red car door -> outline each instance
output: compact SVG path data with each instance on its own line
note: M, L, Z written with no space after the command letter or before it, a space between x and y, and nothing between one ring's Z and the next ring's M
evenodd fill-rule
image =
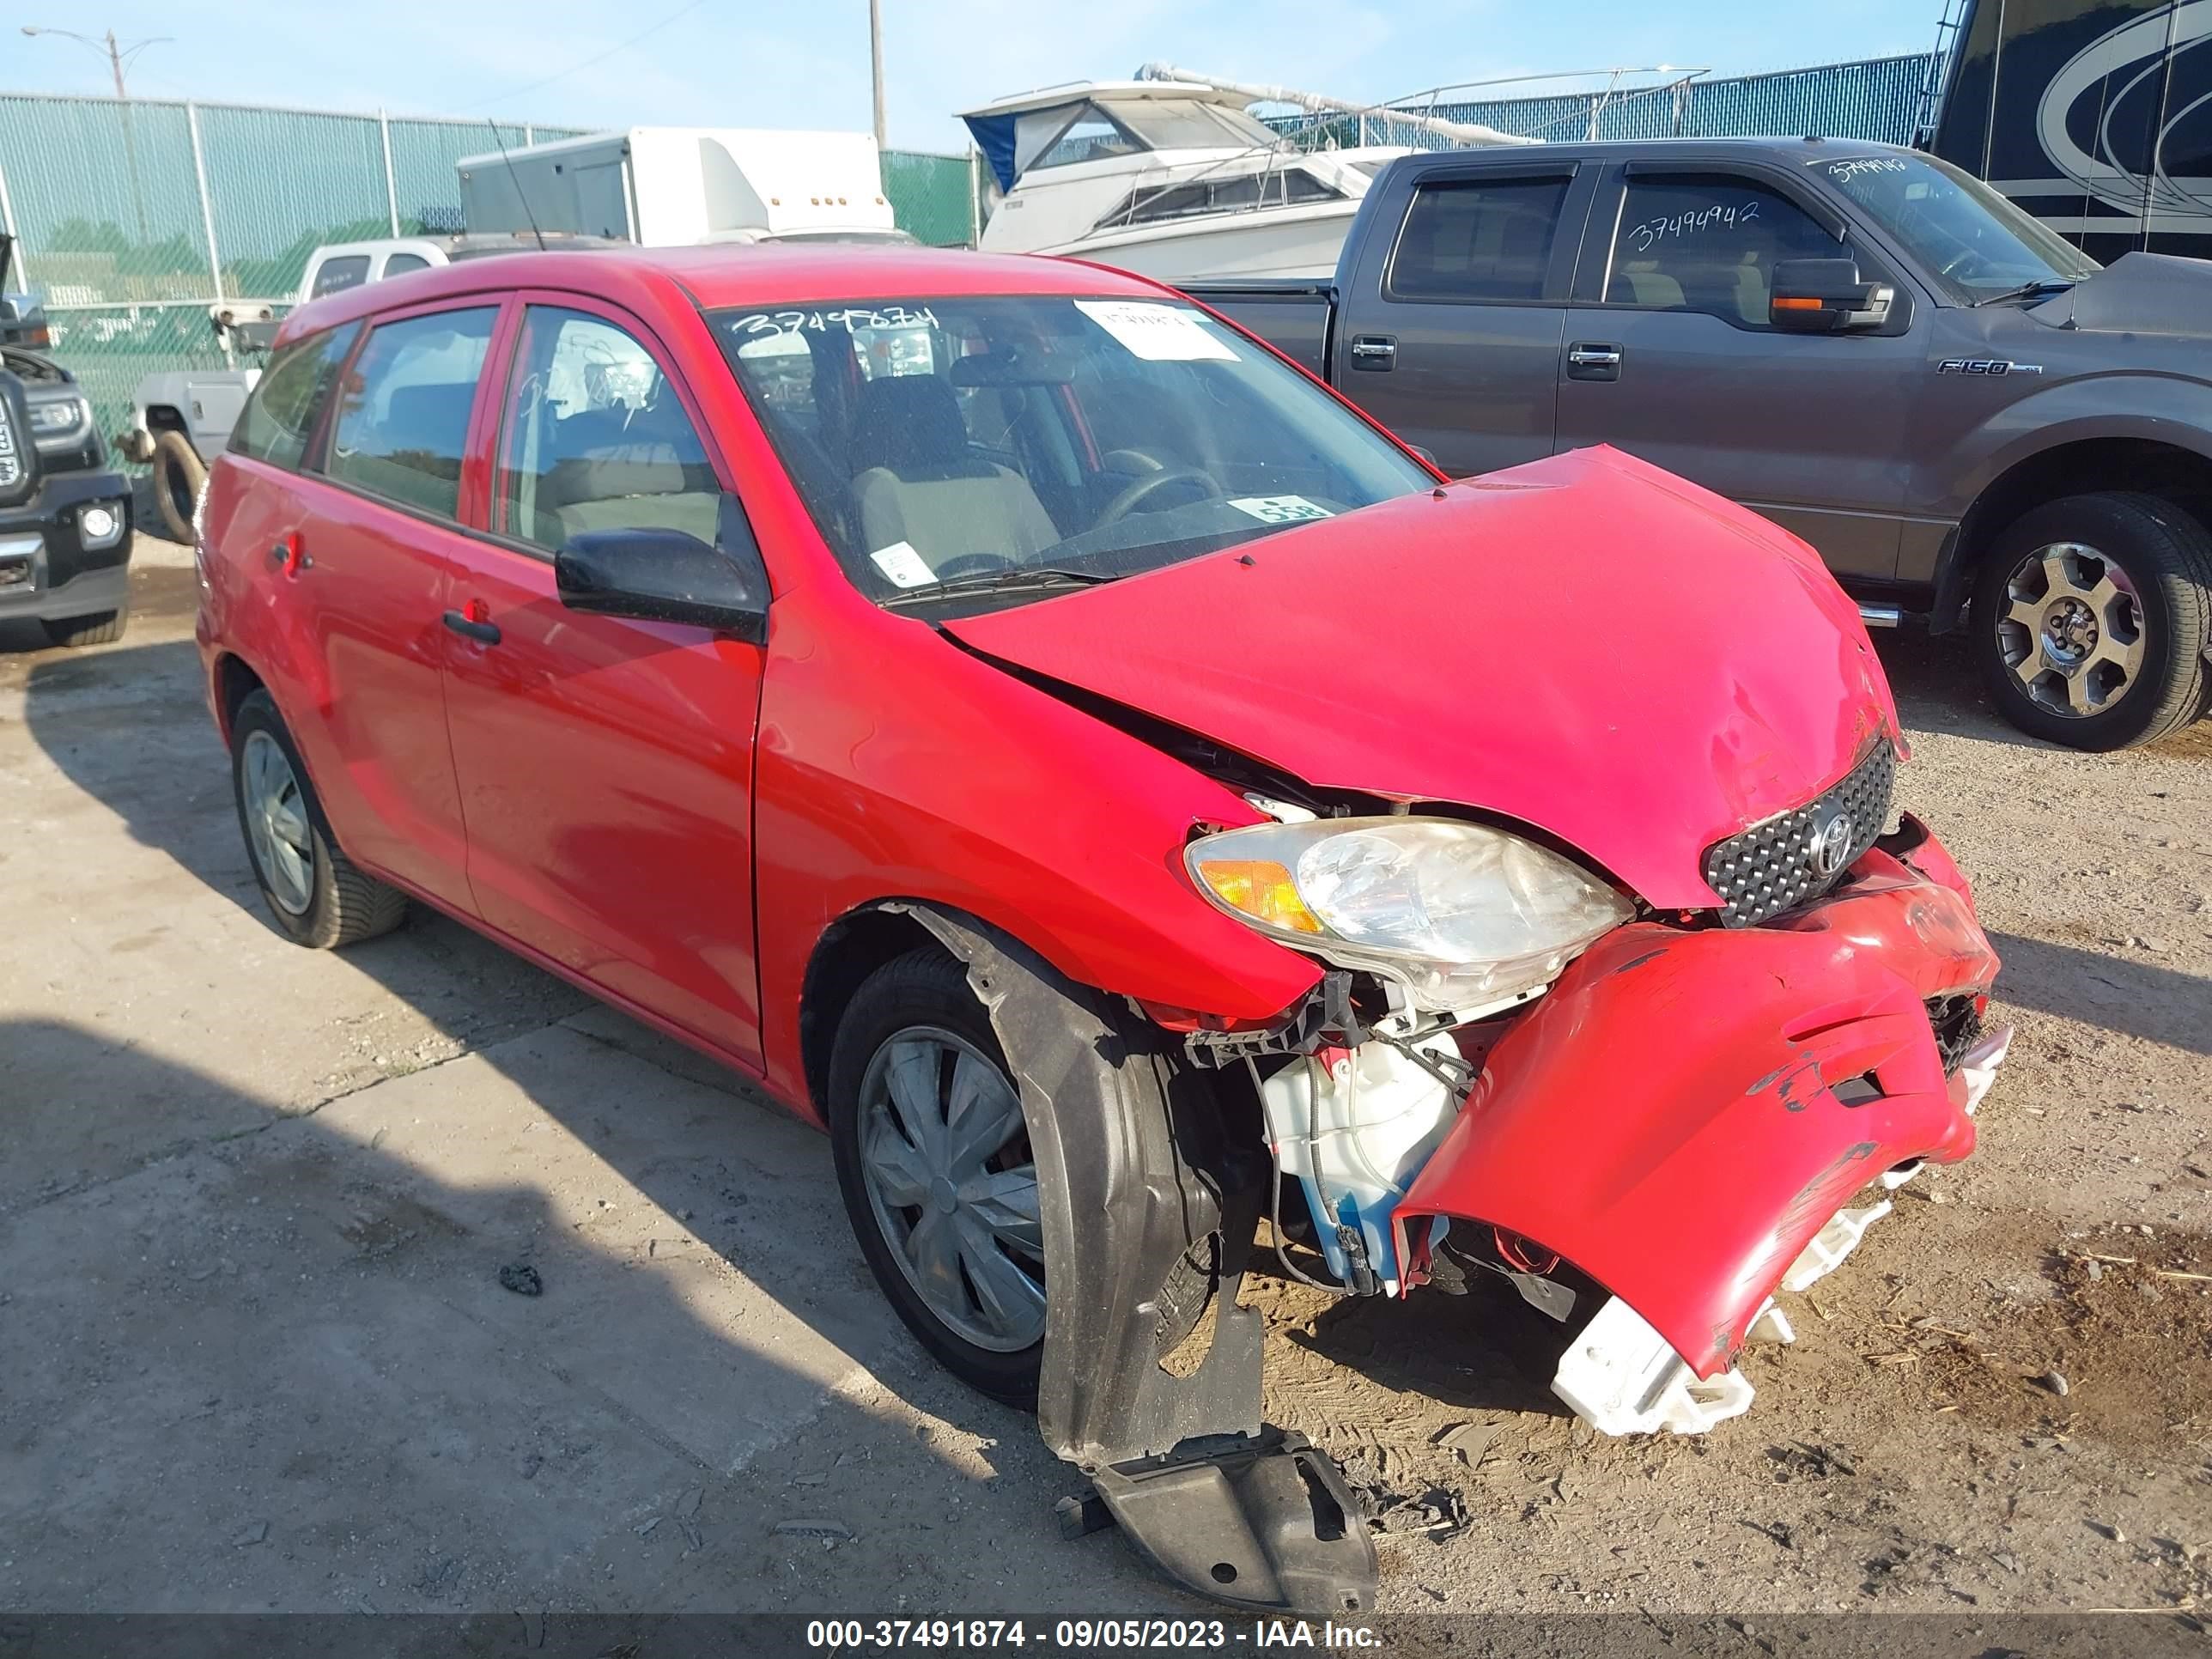
M567 610L556 592L553 556L569 536L591 529L681 529L713 542L727 482L702 439L696 404L671 371L672 358L634 318L578 295L525 295L501 394L483 536L456 554L452 598L476 629L446 639L447 714L467 828L470 885L484 921L625 1002L757 1067L761 1052L752 898L752 757L764 652L700 628Z
M285 711L337 836L351 857L452 908L473 915L460 802L447 732L441 669L450 635L441 623L455 553L472 544L460 529L462 459L500 306L453 303L374 318L341 371L319 456L297 483L297 528L270 547L275 603L297 607L322 683L293 690L317 705Z

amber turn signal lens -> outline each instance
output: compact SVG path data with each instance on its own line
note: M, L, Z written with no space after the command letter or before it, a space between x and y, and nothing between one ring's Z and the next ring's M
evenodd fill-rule
M1300 898L1291 873L1283 864L1271 860L1208 860L1199 866L1201 878L1224 904L1253 918L1290 931L1317 935L1324 932L1322 924Z

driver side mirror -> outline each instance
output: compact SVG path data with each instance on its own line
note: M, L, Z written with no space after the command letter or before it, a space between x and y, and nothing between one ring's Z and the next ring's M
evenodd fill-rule
M1822 258L1778 261L1775 265L1770 301L1770 320L1775 327L1797 331L1829 332L1877 328L1887 320L1895 295L1890 284L1862 281L1855 258Z
M580 611L706 627L757 645L765 642L769 595L766 573L750 530L734 495L723 495L717 546L674 528L623 528L580 532L556 551L554 562L556 589L564 606Z

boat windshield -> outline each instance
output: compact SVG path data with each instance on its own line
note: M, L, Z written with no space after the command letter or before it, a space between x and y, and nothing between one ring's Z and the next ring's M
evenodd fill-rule
M1152 149L1219 149L1228 145L1275 148L1282 142L1278 135L1244 112L1225 106L1192 100L1160 100L1139 99L1104 102L1115 118Z
M937 617L1033 601L1068 587L1131 576L1432 487L1435 479L1384 434L1271 354L1193 307L1163 299L970 295L716 311L708 317L740 383L823 538L855 586L881 605Z

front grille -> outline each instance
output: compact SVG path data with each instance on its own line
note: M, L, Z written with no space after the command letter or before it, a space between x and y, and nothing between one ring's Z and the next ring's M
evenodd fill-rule
M1881 834L1888 820L1896 763L1893 747L1886 740L1877 744L1843 781L1808 804L1759 823L1710 848L1704 855L1701 872L1722 900L1721 920L1728 927L1753 926L1826 892Z

